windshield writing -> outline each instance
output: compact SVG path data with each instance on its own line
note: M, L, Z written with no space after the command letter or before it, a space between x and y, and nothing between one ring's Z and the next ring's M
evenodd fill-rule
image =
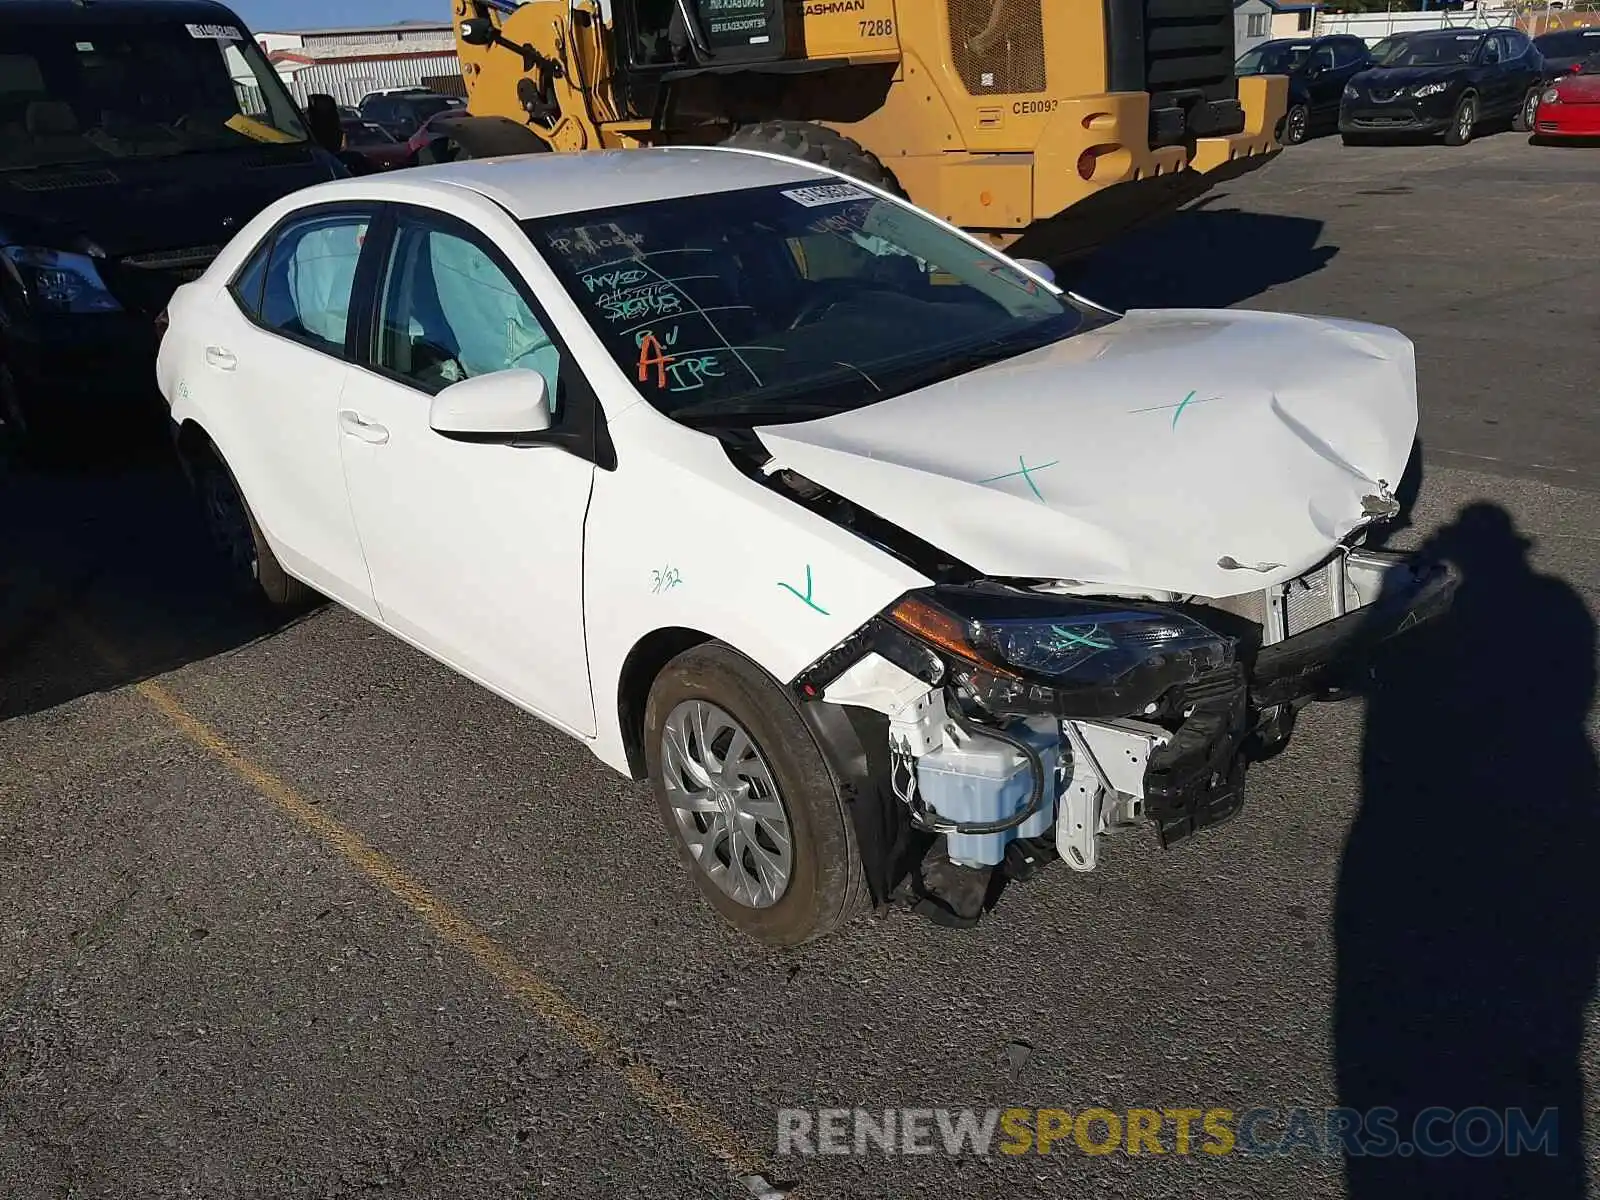
M196 25L165 21L146 24L9 24L0 51L0 169L149 157L272 143L304 143L307 133L279 78L244 31L231 25Z
M640 395L660 410L684 418L758 412L762 421L799 420L848 409L1058 340L1082 325L1083 313L1008 264L917 214L848 184L764 188L676 199L527 223L531 236Z

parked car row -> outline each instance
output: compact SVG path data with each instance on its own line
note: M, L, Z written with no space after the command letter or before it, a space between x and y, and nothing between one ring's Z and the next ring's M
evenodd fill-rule
M1346 144L1364 144L1395 137L1438 136L1448 145L1464 145L1486 127L1502 125L1543 137L1592 136L1600 120L1589 108L1593 76L1584 66L1600 54L1600 28L1554 31L1535 38L1516 28L1449 27L1391 35L1369 48L1361 38L1346 34L1268 41L1247 51L1236 63L1237 74L1283 74L1289 78L1289 106L1278 135L1287 144L1297 144L1316 134L1337 129Z

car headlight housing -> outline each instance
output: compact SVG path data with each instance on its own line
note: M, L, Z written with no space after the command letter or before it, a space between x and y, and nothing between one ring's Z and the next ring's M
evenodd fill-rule
M1419 85L1412 89L1412 95L1417 98L1423 98L1444 92L1449 85L1444 82L1432 82Z
M1561 97L1558 89L1552 87L1546 90L1541 94L1540 99L1541 103L1548 104L1555 104L1560 102Z
M106 287L94 259L86 255L34 246L7 246L0 249L6 264L20 283L30 302L41 311L59 313L121 312L122 306Z
M1064 717L1091 719L1158 713L1162 696L1174 687L1234 664L1235 642L1175 609L1139 602L1115 602L966 587L935 587L908 593L884 614L885 623L939 655L956 683L965 685L981 705L998 715L1045 712Z

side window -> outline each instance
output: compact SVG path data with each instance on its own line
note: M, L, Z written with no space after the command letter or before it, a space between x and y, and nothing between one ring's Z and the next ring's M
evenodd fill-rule
M1506 34L1508 45L1508 58L1520 59L1526 56L1531 48L1531 42L1525 35L1519 32Z
M1323 70L1331 69L1334 65L1334 52L1331 44L1325 43L1316 47L1311 57L1311 63Z
M275 239L274 234L269 234L245 262L229 285L229 290L244 313L253 320L260 320L265 280L267 276L267 267Z
M1482 52L1482 61L1486 64L1493 64L1501 62L1501 38L1497 35L1491 35L1485 39Z
M1333 42L1335 63L1335 68L1344 68L1354 64L1361 58L1365 48L1363 43L1345 39Z
M340 213L314 216L282 228L274 242L266 272L258 322L273 330L336 355L343 355L354 278L369 220L365 214Z
M418 219L401 221L385 275L377 333L376 364L431 394L463 379L514 368L535 370L544 376L552 414L559 409L560 352L514 282L478 243Z

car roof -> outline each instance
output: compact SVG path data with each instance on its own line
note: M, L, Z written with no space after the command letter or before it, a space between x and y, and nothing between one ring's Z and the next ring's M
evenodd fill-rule
M114 2L80 3L76 0L0 0L0 29L11 23L38 22L67 23L85 26L144 24L156 21L174 21L202 24L228 24L242 27L244 23L232 10L211 0L118 0Z
M813 184L837 179L833 174L798 160L720 147L661 147L636 149L546 153L468 160L413 168L384 181L368 176L316 186L317 201L328 201L347 190L369 198L392 190L394 200L413 199L417 187L436 191L443 208L449 208L453 188L465 188L491 199L520 220L665 199L687 197L779 184Z

